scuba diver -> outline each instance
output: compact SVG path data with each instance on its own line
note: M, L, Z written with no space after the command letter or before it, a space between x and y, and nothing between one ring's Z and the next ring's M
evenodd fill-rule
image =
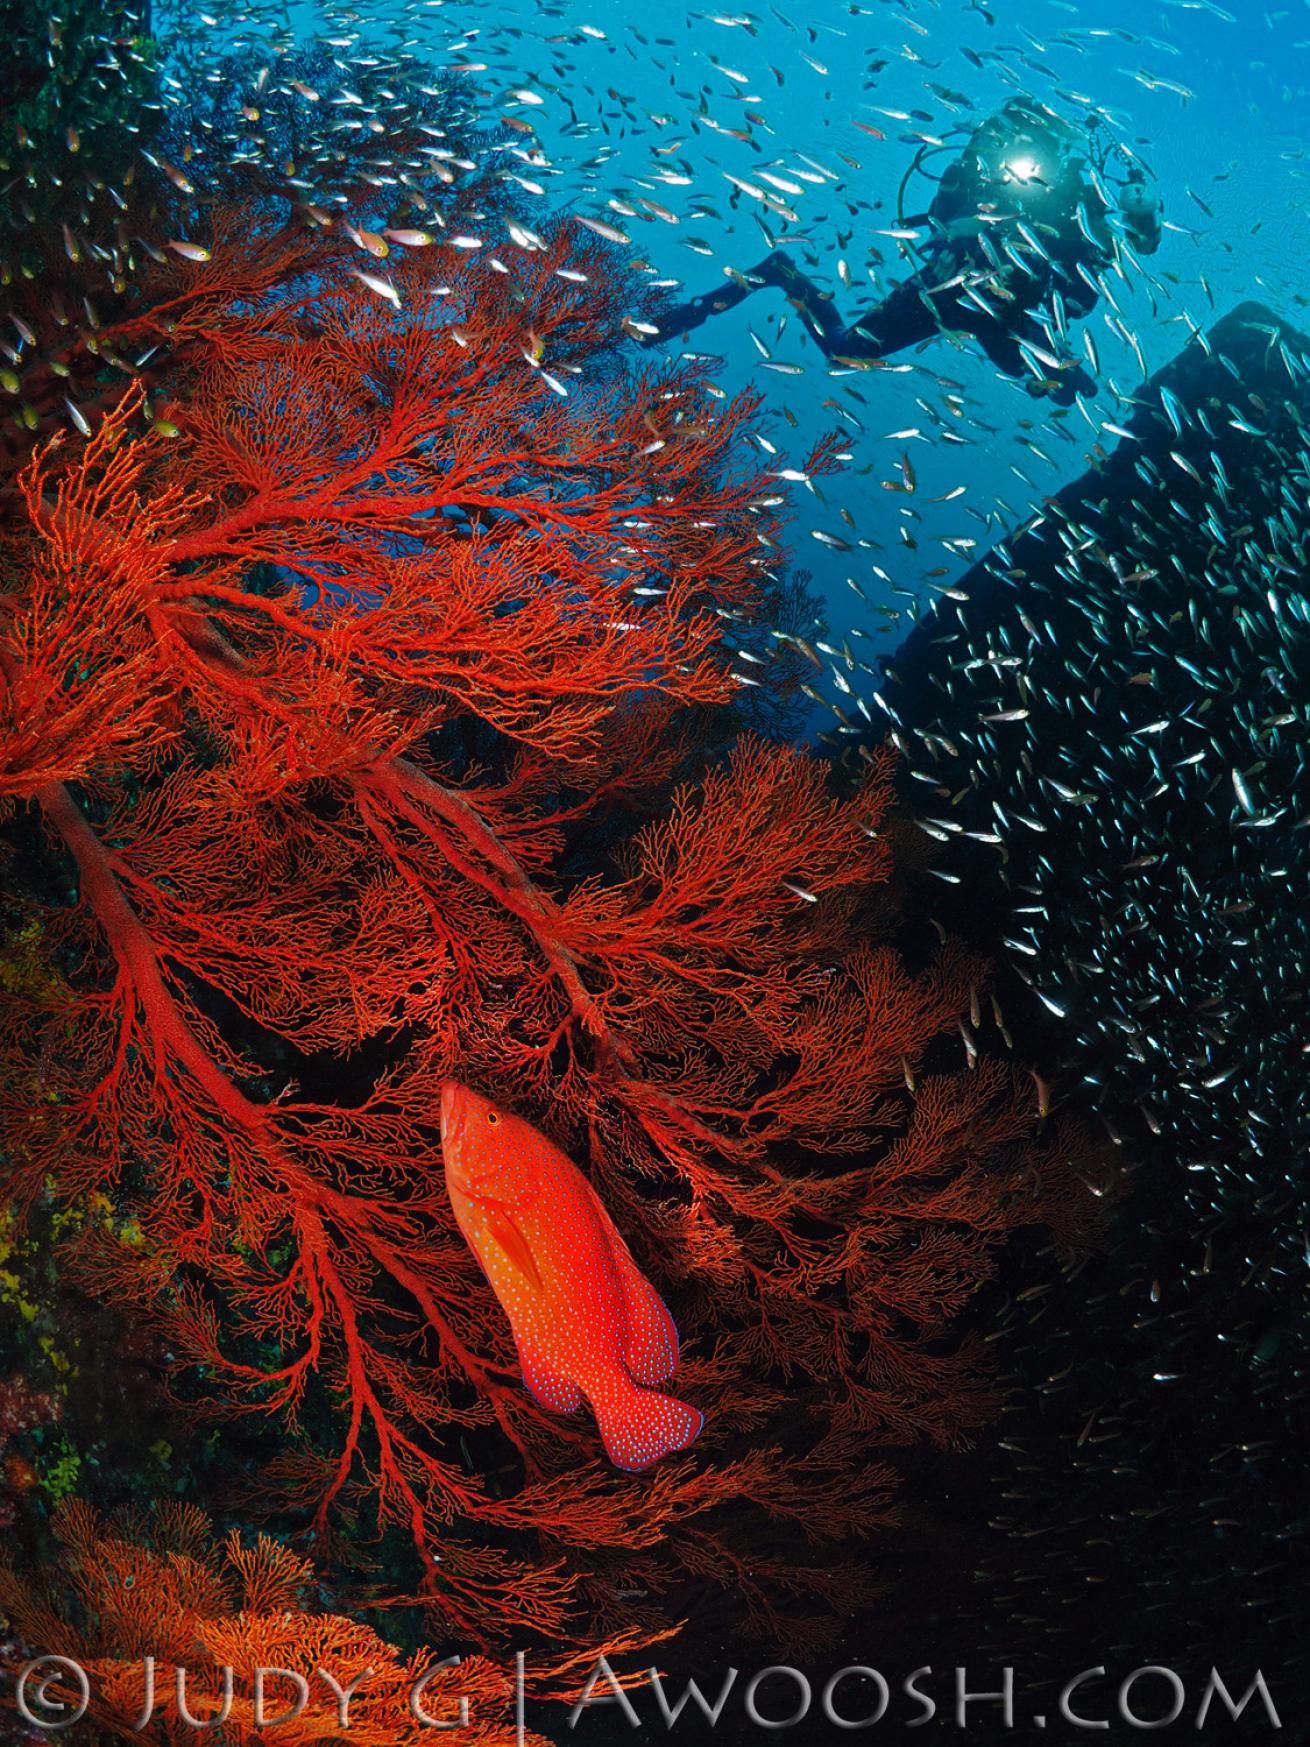
M851 324L781 249L729 285L656 315L657 339L683 334L765 286L781 288L801 314L824 354L834 361L879 361L945 331L972 334L998 369L1064 406L1096 391L1095 379L1071 354L1067 324L1090 313L1101 291L1097 275L1116 262L1125 241L1139 254L1153 254L1162 239L1163 217L1159 195L1139 161L1102 131L1095 115L1081 131L1044 105L1019 96L974 129L960 155L943 170L927 212L905 217L904 199L911 177L946 146L922 146L902 181L898 203L898 230L927 227L927 239L910 245L920 262L915 272Z

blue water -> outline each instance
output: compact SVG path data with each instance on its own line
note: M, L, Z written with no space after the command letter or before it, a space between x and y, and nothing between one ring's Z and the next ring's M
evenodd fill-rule
M769 5L697 9L597 0L530 8L511 0L482 4L372 5L358 18L362 47L403 43L434 67L486 63L487 72L464 72L491 112L531 122L541 149L533 169L551 208L571 209L624 227L655 281L678 281L692 294L726 284L725 270L750 268L776 240L831 290L849 320L913 268L894 239L896 191L922 136L978 120L1022 90L1076 120L1093 104L1158 177L1168 231L1146 277L1114 291L1149 373L1240 299L1258 296L1295 321L1306 289L1310 11L1196 3L1075 5L1069 0L1001 0L993 7L933 3L859 5L835 0L794 11ZM1104 422L1121 423L1143 378L1140 361L1111 325L1104 301L1088 320L1102 367L1097 399L1060 415L999 374L971 342L940 341L908 357L912 371L851 374L829 369L778 292L766 290L696 332L690 345L723 358L716 378L729 393L750 387L765 396L760 433L784 453L773 466L795 465L826 430L841 429L852 457L840 476L795 493L794 562L811 570L833 630L865 638L863 656L899 641L915 603L1086 465ZM800 222L790 224L732 188L765 168L788 179L808 164L828 174L790 201ZM302 39L342 31L341 16L302 6L290 16ZM914 497L881 488L907 452L918 476ZM804 368L800 376L767 370L752 331L780 364ZM933 190L921 180L907 191L907 211L921 210ZM830 531L856 547L843 554L813 537ZM641 196L666 208L673 222L635 205ZM969 101L949 108L933 84ZM940 441L934 420L964 440ZM752 134L759 150L724 129ZM838 281L844 259L854 288Z

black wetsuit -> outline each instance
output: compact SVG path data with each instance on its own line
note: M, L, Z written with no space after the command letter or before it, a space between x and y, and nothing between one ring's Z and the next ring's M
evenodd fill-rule
M656 316L660 338L671 338L693 329L765 285L781 288L801 313L820 348L828 358L878 361L948 331L973 335L997 367L1064 405L1097 389L1093 377L1074 360L1065 341L1066 321L1088 315L1097 300L1096 275L1114 256L1100 188L1084 176L1080 136L1041 105L1020 96L976 127L960 156L941 176L929 211L905 222L927 230L918 270L848 326L827 296L781 251L776 250L742 278Z
M974 336L997 368L1012 377L1030 376L1037 391L1045 391L1061 405L1096 391L1095 379L1071 358L1049 367L1039 354L1052 354L1050 337L1032 313L1058 288L1068 317L1079 319L1092 309L1097 294L1077 270L1078 261L1099 267L1102 257L1085 244L1080 250L1061 250L1055 240L1043 259L1029 251L1030 273L1024 274L1010 262L999 269L979 240L970 238L943 241L929 253L926 265L848 325L834 304L782 251L776 251L738 280L656 316L661 338L673 338L736 306L761 285L779 287L802 313L817 344L829 359L882 360L948 330ZM1021 346L1028 346L1035 369L1026 360ZM1003 292L996 287L1004 274Z

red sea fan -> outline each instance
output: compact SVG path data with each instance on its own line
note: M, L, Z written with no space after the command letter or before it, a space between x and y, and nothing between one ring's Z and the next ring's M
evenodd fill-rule
M868 1446L958 1432L984 1403L969 1357L942 1347L946 1320L986 1275L1005 1231L1060 1208L1006 1074L984 1069L906 1088L967 1005L977 969L950 955L920 976L865 933L861 910L888 878L886 767L842 801L815 759L744 738L727 761L695 760L695 723L732 696L730 639L755 614L778 537L760 480L736 461L749 403L721 404L693 371L619 373L610 348L622 314L595 258L561 234L505 271L464 257L441 269L388 263L397 308L344 275L341 243L220 223L211 268L173 275L129 332L100 335L101 351L158 338L171 360L151 427L132 388L83 443L46 445L20 479L25 525L7 535L0 612L0 785L16 829L42 822L59 900L38 905L43 941L68 978L3 1010L0 1133L19 1195L106 1188L136 1217L137 1242L85 1244L87 1276L161 1315L201 1397L280 1417L321 1452L287 1457L320 1534L364 1495L414 1542L421 1592L450 1626L484 1643L530 1630L558 1640L655 1623L725 1585L773 1628L801 1593L849 1604L864 1578L813 1542L855 1538L885 1511L890 1475ZM608 1470L588 1424L545 1414L522 1389L498 1311L449 1214L437 1159L438 1085L451 1073L524 1110L587 1168L647 1272L673 1298L689 1353L678 1386L712 1416L697 1450L638 1478ZM632 804L666 815L632 835Z

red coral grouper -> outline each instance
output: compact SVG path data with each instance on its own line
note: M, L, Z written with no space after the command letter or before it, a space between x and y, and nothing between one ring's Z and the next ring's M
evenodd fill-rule
M651 1387L670 1378L678 1362L678 1337L670 1312L641 1272L594 1190L574 1164L535 1128L453 1080L446 1080L441 1096L441 1134L447 1187L458 1224L510 1320L524 1381L543 1406L571 1413L585 1396L594 1413L608 1457L620 1468L636 1470L692 1443L703 1424L701 1412Z

